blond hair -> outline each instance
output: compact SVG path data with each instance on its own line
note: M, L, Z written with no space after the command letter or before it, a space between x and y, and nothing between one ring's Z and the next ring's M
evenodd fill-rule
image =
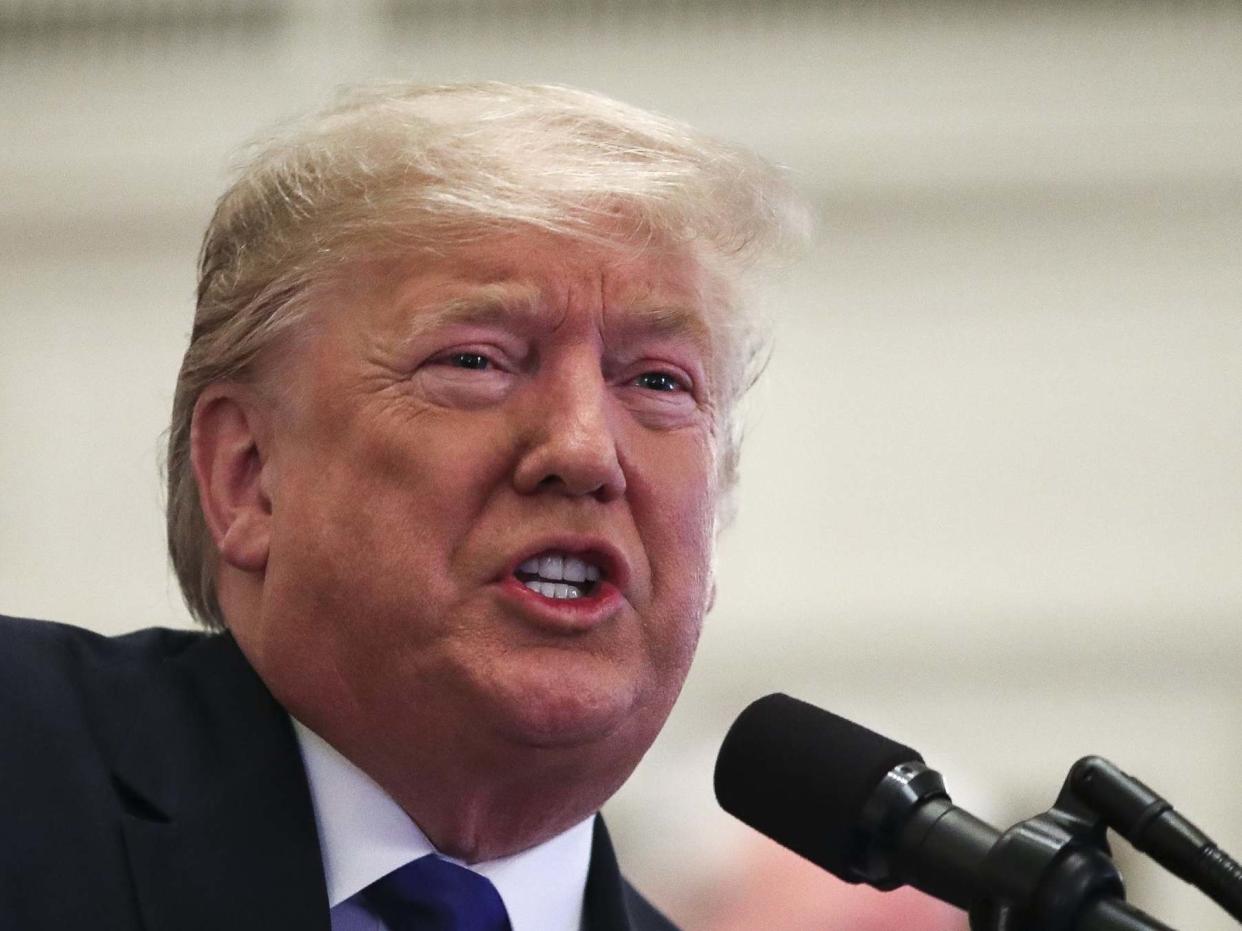
M191 613L208 628L224 627L215 587L217 553L202 512L190 458L192 412L202 391L214 381L255 377L261 355L302 317L318 288L360 257L422 248L439 252L493 232L531 228L574 239L642 246L651 241L690 243L716 273L732 284L767 256L787 254L805 239L806 211L777 170L751 153L707 137L680 123L592 93L561 87L483 83L435 86L387 83L348 90L335 106L300 121L256 145L254 154L218 203L200 250L197 306L191 339L178 376L168 440L167 534L172 563ZM767 333L755 315L736 309L729 314L721 379L721 488L735 485L740 434L734 418L735 403L759 372Z

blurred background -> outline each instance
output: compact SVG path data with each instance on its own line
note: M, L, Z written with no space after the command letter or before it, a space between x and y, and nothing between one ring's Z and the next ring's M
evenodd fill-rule
M1005 3L766 0L0 0L0 611L67 621L109 632L189 622L164 557L158 460L177 367L189 333L197 242L238 147L265 127L324 102L337 85L379 78L573 83L686 119L787 165L818 213L813 253L765 292L779 326L775 357L752 401L738 521L721 543L719 597L683 698L662 737L607 812L631 877L689 931L964 929L964 916L920 896L849 889L730 820L712 801L711 768L723 731L748 700L773 690L791 692L919 748L962 805L1003 826L1048 808L1074 759L1100 752L1151 784L1237 855L1242 849L1242 631L1242 4L1193 2ZM1177 928L1222 931L1235 925L1204 900L1118 843L1132 899Z

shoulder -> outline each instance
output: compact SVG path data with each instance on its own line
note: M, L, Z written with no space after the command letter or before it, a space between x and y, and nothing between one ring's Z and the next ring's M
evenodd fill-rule
M0 692L8 708L21 707L23 700L35 699L44 700L55 694L82 690L101 675L128 667L138 668L162 662L201 641L206 635L195 632L156 628L110 637L67 624L0 615Z
M204 639L204 634L166 629L150 629L111 638L72 625L0 616L0 706L6 711L0 718L0 747L42 747L45 751L82 749L91 743L92 733L109 710L118 680L142 674Z
M190 632L151 630L111 638L65 624L0 616L0 838L0 925L27 928L77 927L83 901L100 910L92 927L115 928L125 926L116 916L130 913L120 807L111 765L118 735L145 728L132 697L135 685L204 637Z
M109 637L80 627L51 621L11 617L0 614L0 642L5 648L0 654L0 663L11 663L24 658L40 658L54 662L60 660L67 666L87 667L92 664L102 665L145 658L156 659L175 654L208 636L204 633L163 628L149 628L118 636Z

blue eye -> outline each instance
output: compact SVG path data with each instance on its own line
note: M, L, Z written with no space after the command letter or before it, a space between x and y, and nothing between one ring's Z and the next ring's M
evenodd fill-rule
M486 356L476 353L464 352L450 354L445 361L455 367L474 370L483 370L490 367L490 361Z
M673 392L685 390L684 385L674 376L665 372L654 371L642 374L634 381L637 386L660 392Z

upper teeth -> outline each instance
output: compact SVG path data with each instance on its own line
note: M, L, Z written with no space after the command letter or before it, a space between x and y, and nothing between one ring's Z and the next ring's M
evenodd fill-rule
M521 572L535 574L547 580L573 582L596 581L601 577L600 569L595 565L565 553L551 552L528 559L518 567Z

